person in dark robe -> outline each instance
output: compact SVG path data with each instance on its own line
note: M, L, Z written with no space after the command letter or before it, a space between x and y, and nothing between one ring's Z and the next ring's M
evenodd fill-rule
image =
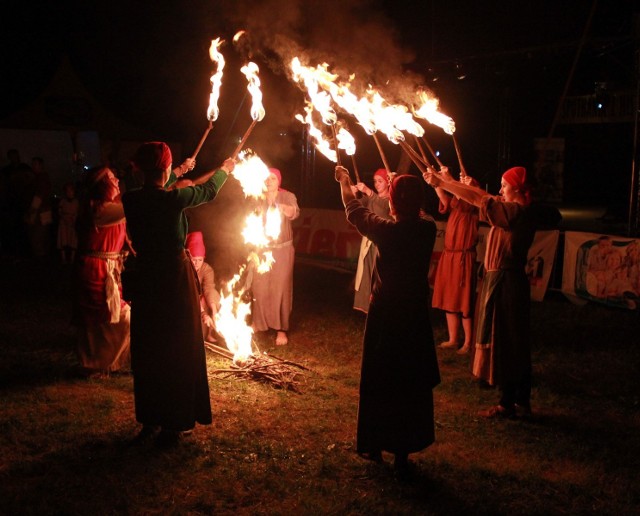
M491 228L487 238L482 289L478 300L479 306L473 374L491 385L498 385L502 391L498 405L479 411L480 416L488 418L522 416L529 416L531 412L530 398L531 394L530 299L530 284L526 274L527 254L535 235L537 216L530 208L530 190L525 167L512 167L502 175L500 195L494 196L477 187L456 181L445 171L441 174L430 168L422 175L431 186L445 190L480 209L480 219L490 224Z
M144 184L141 189L125 192L122 199L132 246L136 253L136 269L131 281L131 352L136 418L143 426L136 440L141 441L158 434L155 442L162 447L176 445L184 432L190 432L198 422L203 425L212 423L205 352L202 340L198 280L192 263L185 249L185 239L189 229L184 209L213 200L235 166L234 159L227 159L220 168L212 170L203 176L200 184L183 188L169 189L172 157L169 147L164 142L148 142L139 147L133 159L134 164L144 175Z
M428 278L429 266L436 235L435 223L420 216L423 194L420 178L408 175L397 176L392 182L390 190L390 209L394 220L387 220L375 214L355 198L347 170L339 165L335 170L335 177L341 186L341 194L348 221L377 246L378 250L373 272L371 301L365 327L357 427L357 452L363 457L380 462L384 451L395 454L394 466L400 475L409 472L408 455L426 448L435 441L433 398L433 388L441 382L429 312L430 302Z

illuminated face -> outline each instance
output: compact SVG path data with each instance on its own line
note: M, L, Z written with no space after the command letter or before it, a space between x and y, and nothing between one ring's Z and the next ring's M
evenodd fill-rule
M106 180L109 185L106 196L108 200L112 201L120 194L119 185L119 181L109 168L106 175Z
M271 173L270 173L268 177L266 178L265 183L268 192L274 192L278 190L279 184L278 178L275 174Z
M191 260L193 264L196 271L198 273L202 266L204 261L204 257L198 257L192 256Z
M516 202L518 192L516 188L507 182L503 179L501 181L501 188L499 193L503 197L506 202Z
M388 193L389 189L389 182L382 177L378 175L376 175L373 180L375 191L380 195Z

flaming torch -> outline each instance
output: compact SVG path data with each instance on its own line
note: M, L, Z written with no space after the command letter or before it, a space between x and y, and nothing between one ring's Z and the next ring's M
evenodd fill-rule
M195 159L213 126L213 122L217 119L219 114L218 103L225 61L223 56L218 50L224 41L217 37L211 44L209 54L212 61L217 64L216 70L210 79L212 86L207 114L209 122L208 126L200 140L191 158Z
M262 93L260 89L260 81L258 77L259 68L255 63L251 62L241 68L242 74L243 72L249 82L247 88L252 97L252 103L251 112L252 122L231 156L235 159L241 150L256 124L264 118L265 112L262 102Z
M325 139L320 129L315 124L313 120L312 114L314 110L313 106L310 102L306 101L305 110L306 115L304 117L296 113L295 118L302 123L308 125L308 132L315 141L316 148L328 159L333 162L337 162L337 151L331 148L331 146Z
M340 127L337 133L337 145L338 149L343 149L347 155L351 157L352 163L353 165L356 182L361 182L359 175L358 169L356 164L355 157L356 146L354 138L348 130L343 127Z

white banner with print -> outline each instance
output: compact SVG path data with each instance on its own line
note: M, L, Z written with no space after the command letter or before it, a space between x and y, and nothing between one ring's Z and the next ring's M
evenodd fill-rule
M562 281L562 292L570 296L574 296L616 307L635 309L640 295L640 240L615 236L578 232L566 232Z

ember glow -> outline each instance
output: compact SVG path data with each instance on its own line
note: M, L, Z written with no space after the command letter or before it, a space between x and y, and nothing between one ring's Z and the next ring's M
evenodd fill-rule
M224 41L219 38L212 40L209 52L212 61L217 64L215 73L211 76L212 90L207 113L207 117L211 123L218 118L219 114L218 103L222 81L223 70L225 65L225 61L223 56L218 49Z

